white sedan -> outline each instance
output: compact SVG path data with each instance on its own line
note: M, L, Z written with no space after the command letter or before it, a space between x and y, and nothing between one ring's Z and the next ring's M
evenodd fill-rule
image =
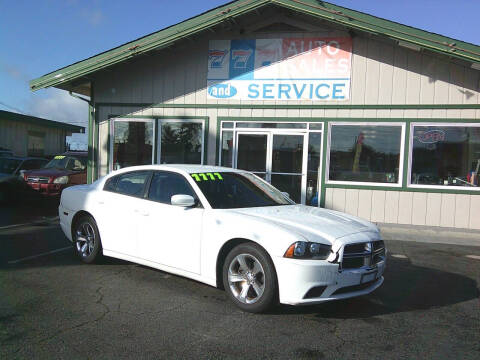
M188 165L151 165L126 168L113 172L91 184L70 187L63 191L59 208L60 224L68 239L73 242L77 253L84 262L91 263L105 255L141 264L186 277L214 286L224 288L235 304L245 311L261 312L278 302L291 305L310 304L363 295L371 292L382 284L387 251L376 226L364 220L339 212L296 204L286 195L250 172L221 167Z

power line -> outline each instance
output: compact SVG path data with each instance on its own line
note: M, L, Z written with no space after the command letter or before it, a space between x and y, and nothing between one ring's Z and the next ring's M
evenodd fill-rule
M0 105L2 105L10 109L15 110L15 111L25 115L30 115L28 114L27 114L23 111L17 108L7 104L1 101L0 100Z

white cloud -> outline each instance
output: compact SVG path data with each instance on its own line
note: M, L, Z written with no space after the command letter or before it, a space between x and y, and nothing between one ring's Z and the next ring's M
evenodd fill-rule
M74 98L66 91L50 88L51 89L42 90L43 94L33 94L32 99L28 107L27 112L31 115L55 121L64 122L87 127L88 123L88 104L84 101Z

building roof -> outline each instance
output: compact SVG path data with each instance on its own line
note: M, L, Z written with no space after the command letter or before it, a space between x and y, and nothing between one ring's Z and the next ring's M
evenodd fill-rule
M196 34L228 20L258 9L267 5L273 5L308 15L356 30L373 34L385 36L394 40L474 63L480 63L480 46L454 39L416 28L408 26L322 1L318 0L236 0L179 23L78 62L49 73L30 82L31 91L49 87L56 87L89 95L89 85L85 85L87 75L155 49L167 47L176 41Z
M58 128L66 130L73 132L85 132L85 127L75 125L66 123L59 122L33 116L25 115L8 111L0 110L0 120L8 120L18 122L31 123L37 125L54 128Z

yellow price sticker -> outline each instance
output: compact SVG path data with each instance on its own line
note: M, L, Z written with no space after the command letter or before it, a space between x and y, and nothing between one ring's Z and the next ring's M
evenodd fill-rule
M54 157L54 159L59 160L63 159L66 157L62 155L58 155Z
M219 180L223 180L223 178L220 173L216 172L214 173L199 173L191 174L191 177L195 179L197 182L210 180L214 181L218 179Z

